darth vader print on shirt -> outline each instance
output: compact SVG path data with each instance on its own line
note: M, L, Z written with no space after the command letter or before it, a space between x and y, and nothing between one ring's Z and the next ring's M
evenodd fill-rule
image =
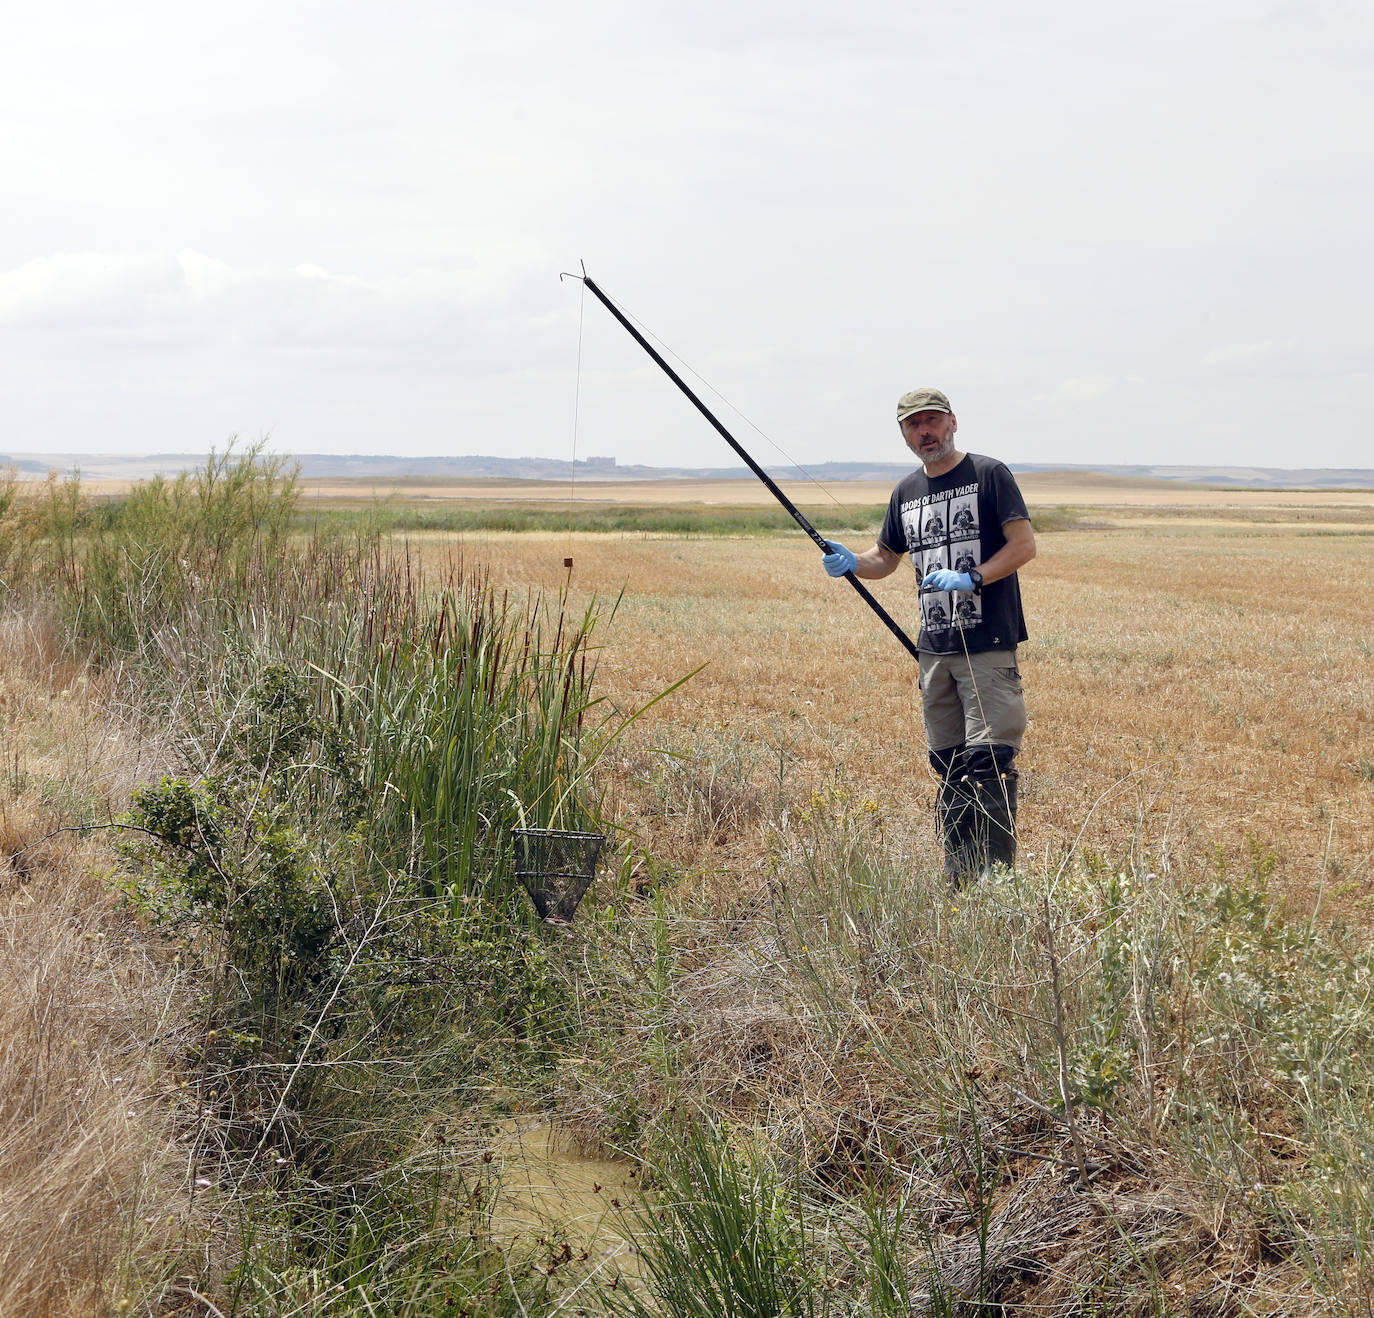
M941 492L931 492L918 502L903 509L903 520L908 544L914 547L913 557L918 560L918 577L922 579L931 572L946 568L966 573L982 562L977 484ZM924 591L921 596L922 625L929 633L974 627L982 621L982 597L962 592Z

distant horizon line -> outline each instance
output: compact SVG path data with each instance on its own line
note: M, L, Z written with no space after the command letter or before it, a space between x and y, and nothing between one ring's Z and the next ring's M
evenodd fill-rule
M322 450L297 452L270 450L270 457L344 463L413 464L446 464L468 462L498 464L533 464L613 471L648 470L652 471L718 473L735 470L733 464L692 466L682 463L652 463L623 461L612 455L569 459L529 454L510 456L485 453L353 453ZM1284 472L1320 472L1374 475L1374 467L1334 466L1284 467L1241 461L1181 462L1116 462L1028 461L1007 460L1010 468L1026 471L1076 470L1081 471L1252 471L1273 474ZM20 465L30 470L43 463L53 469L81 459L113 464L160 463L200 463L216 452L223 456L227 450L216 447L202 452L176 451L133 453L89 451L69 451L49 454L15 451L0 454L0 467ZM829 459L814 463L787 462L770 469L803 471L823 468L852 467L911 469L911 462L862 457L842 460ZM749 476L748 469L739 465L740 475Z
M755 480L741 463L715 467L657 466L594 456L582 459L522 457L508 458L473 454L404 456L375 454L282 453L267 451L264 456L281 461L285 472L308 484L335 482L399 486L405 482L581 484L585 487ZM1285 468L1232 464L1008 462L1011 471L1025 480L1062 472L1067 479L1097 477L1126 482L1149 482L1231 490L1374 492L1374 468L1329 467ZM54 476L86 482L91 488L103 483L124 487L161 479L178 479L204 467L212 451L224 458L231 451L216 449L206 453L0 455L0 468L8 467L16 480L31 488ZM837 485L861 482L895 484L916 468L914 458L906 463L874 460L833 461L764 467L771 480Z

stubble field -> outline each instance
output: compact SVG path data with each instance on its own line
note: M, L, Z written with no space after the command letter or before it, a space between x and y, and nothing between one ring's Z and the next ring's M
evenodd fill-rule
M1248 512L1229 495L1161 505L1157 489L1093 506L1094 486L1060 485L1085 529L1040 533L1038 558L1021 574L1031 639L1020 651L1031 719L1022 758L1022 851L1055 864L1078 848L1115 861L1130 855L1160 865L1243 858L1257 845L1278 854L1284 887L1301 905L1365 918L1374 888L1374 594L1367 579L1374 525L1374 495L1292 495L1293 516L1274 519L1286 501L1268 492ZM718 819L698 854L676 859L727 874L749 860L749 804L775 779L841 788L878 804L886 827L909 835L913 851L930 848L932 784L926 765L913 663L846 585L823 576L814 549L801 536L728 539L476 534L423 541L424 556L436 563L456 553L510 591L569 589L574 601L620 602L600 627L599 692L628 714L691 672L697 674L643 716L627 736L620 764L632 773L651 774L649 747L674 751L673 770L696 778ZM915 633L914 585L907 569L872 587L889 611Z

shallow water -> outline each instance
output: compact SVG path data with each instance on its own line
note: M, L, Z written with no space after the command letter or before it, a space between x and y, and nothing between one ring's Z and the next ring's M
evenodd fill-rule
M500 1126L491 1144L501 1187L492 1222L494 1232L508 1238L534 1231L560 1230L574 1248L585 1249L602 1263L615 1259L622 1267L628 1264L631 1250L618 1222L620 1211L633 1205L639 1198L636 1169L629 1163L584 1154L544 1116L511 1117Z

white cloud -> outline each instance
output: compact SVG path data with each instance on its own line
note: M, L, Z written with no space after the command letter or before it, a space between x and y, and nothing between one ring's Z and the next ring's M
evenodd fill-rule
M236 277L234 270L225 262L193 251L185 250L178 253L176 259L192 301L208 300L225 294L234 284Z
M1115 377L1092 375L1074 377L1064 380L1052 391L1038 396L1038 401L1072 404L1090 402L1103 398L1117 387L1119 382Z
M1242 369L1260 366L1274 361L1293 346L1291 342L1277 343L1271 339L1255 342L1230 344L1210 351L1202 358L1203 366L1227 369Z
M40 258L0 274L0 333L47 335L49 353L78 354L92 337L175 353L209 343L242 356L343 354L366 369L385 371L446 364L455 371L518 369L539 361L550 338L564 334L570 315L522 309L513 293L530 276L515 257L497 272L490 265L466 270L419 270L373 280L304 263L293 268L237 267L202 252L175 253L69 252Z
M18 328L56 327L76 323L85 326L140 322L153 307L175 299L185 286L185 278L174 259L153 255L98 252L73 252L38 258L0 274L0 324Z

